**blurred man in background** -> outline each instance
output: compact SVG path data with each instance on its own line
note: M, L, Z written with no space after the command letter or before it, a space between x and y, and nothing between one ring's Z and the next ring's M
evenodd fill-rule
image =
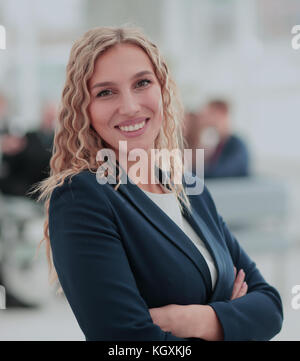
M223 100L216 99L209 102L202 110L197 113L191 113L187 114L185 135L188 146L194 150L197 149L205 149L205 178L238 177L248 176L250 163L249 158L249 153L246 145L241 138L231 132L230 112L228 103ZM196 171L195 163L193 163L193 170ZM195 162L195 158L193 155L193 162Z

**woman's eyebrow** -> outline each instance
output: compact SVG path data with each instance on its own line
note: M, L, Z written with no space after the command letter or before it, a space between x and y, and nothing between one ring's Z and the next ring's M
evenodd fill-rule
M116 83L109 81L104 81L106 82L102 82L94 84L91 88L92 89L99 87L112 86L116 85ZM154 75L152 71L146 70L144 71L139 72L134 75L133 75L131 79L133 79L137 78L141 76L148 75Z

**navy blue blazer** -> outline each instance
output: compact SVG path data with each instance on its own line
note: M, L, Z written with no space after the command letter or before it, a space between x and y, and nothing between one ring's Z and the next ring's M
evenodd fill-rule
M239 177L248 176L250 173L250 157L249 152L246 145L241 138L235 135L231 135L225 142L222 146L222 144L216 149L215 154L209 162L205 162L205 178L235 177Z
M169 332L165 332L153 323L148 309L171 304L187 305L192 304L208 304L213 307L223 328L225 340L269 340L280 331L283 318L282 305L279 293L265 281L254 263L248 256L231 233L217 211L214 203L207 188L199 195L189 195L193 211L191 216L184 206L183 215L205 243L214 260L218 275L216 285L213 292L210 273L204 258L189 238L139 187L128 180L127 184L121 184L117 191L110 183L99 185L94 174L86 170L74 176L71 181L66 180L62 186L55 188L50 199L49 218L49 232L54 264L62 287L66 297L87 340L177 341L186 341L190 339L176 337ZM237 269L244 269L248 286L248 295L230 301L234 282L234 264ZM184 187L189 183L183 178Z

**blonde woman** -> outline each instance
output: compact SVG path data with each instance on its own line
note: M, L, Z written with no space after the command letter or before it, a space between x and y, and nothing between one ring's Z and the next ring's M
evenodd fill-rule
M282 322L282 305L278 292L264 280L259 271L230 232L218 214L207 188L193 195L189 191L194 175L184 172L184 167L179 167L184 144L181 129L183 112L177 91L166 64L158 49L139 29L126 27L122 28L99 27L89 31L73 44L68 65L58 125L55 136L50 177L40 184L39 189L46 205L45 238L52 281L57 280L67 299L87 340L161 340L165 341L198 339L207 340L268 340L280 331ZM154 158L152 149L180 150L165 171L162 162ZM180 172L183 182L174 182ZM106 149L110 158L100 153Z

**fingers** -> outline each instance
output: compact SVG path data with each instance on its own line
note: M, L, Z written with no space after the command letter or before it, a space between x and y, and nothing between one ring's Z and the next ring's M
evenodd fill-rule
M248 288L248 286L246 282L243 282L243 284L240 290L240 291L235 298L238 298L243 296L246 295Z
M236 274L237 271L235 267L234 272L235 270L235 276L236 276L233 288L231 299L233 299L237 298L238 295L241 290L244 281L245 275L242 269L238 272L237 277Z
M247 293L248 287L247 283L244 281L245 277L245 272L241 269L238 273L235 279L235 280L232 293L231 300L244 296ZM235 276L237 271L235 267L234 268Z
M237 298L240 297L244 296L247 292L248 288L248 286L246 282L243 282L243 284L239 294L238 294Z

